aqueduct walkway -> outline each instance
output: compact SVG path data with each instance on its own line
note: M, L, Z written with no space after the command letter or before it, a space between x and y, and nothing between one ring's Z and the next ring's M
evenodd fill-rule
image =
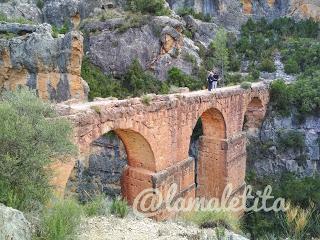
M149 105L142 103L140 98L124 100L104 100L82 104L64 105L59 105L59 113L73 122L75 131L74 140L79 148L79 158L85 159L89 153L91 143L104 134L112 130L119 136L125 145L128 157L128 166L123 174L122 191L125 198L131 203L137 194L145 188L155 188L163 192L173 183L177 183L179 187L179 196L185 197L192 196L219 197L227 184L232 183L236 191L244 186L246 162L246 135L243 130L244 126L252 130L258 128L264 117L269 99L269 92L268 85L261 83L252 84L251 89L245 90L237 86L218 89L214 94L207 91L200 91L160 96L155 96ZM199 118L202 118L203 130L203 135L200 140L198 171L198 187L195 189L195 167L194 160L189 157L189 151L190 137ZM71 162L57 167L59 175L57 179L60 186L64 187L75 163Z

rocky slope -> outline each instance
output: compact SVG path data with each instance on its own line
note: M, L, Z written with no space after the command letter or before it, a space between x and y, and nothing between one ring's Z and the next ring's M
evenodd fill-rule
M88 219L81 224L79 231L77 235L77 239L82 240L121 240L125 239L136 240L202 240L217 239L215 229L200 229L195 226L172 222L156 222L150 219L141 219L131 216L121 219L111 216L106 217L99 217ZM225 239L230 240L245 240L248 239L232 232L225 230Z

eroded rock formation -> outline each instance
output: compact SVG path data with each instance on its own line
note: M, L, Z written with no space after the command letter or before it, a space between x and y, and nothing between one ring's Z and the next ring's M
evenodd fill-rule
M7 40L0 40L0 88L5 89L16 89L17 87L25 85L33 89L36 89L38 94L41 98L59 102L73 98L81 100L86 99L88 88L86 83L81 77L81 67L83 52L83 36L78 32L70 32L64 36L55 39L52 36L51 26L47 24L36 26L31 26L29 34L26 30L27 25L21 31L27 34ZM0 23L0 29L2 32L13 33L18 28L13 28L12 24Z
M194 66L194 64L199 65L201 60L197 52L198 50L193 41L183 36L182 31L185 24L183 21L168 17L156 17L148 19L141 27L130 28L124 32L118 29L124 24L125 19L114 19L103 22L88 23L83 30L90 33L87 40L87 44L86 48L88 56L93 64L97 65L107 74L119 75L125 73L134 59L138 60L144 69L152 70L159 80L165 80L167 77L167 70L173 67L178 67L188 74L191 74ZM186 60L185 55L190 55L194 57L195 63Z

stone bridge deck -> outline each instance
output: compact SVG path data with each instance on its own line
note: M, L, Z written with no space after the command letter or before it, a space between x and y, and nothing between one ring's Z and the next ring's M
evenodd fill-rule
M60 104L57 108L60 114L72 121L74 128L74 140L79 148L79 159L86 161L90 152L91 144L103 134L113 131L120 137L125 146L128 157L128 165L122 177L122 193L130 204L142 189L153 188L165 193L170 185L175 182L178 186L179 196L186 197L202 196L207 198L220 197L224 188L228 183L232 183L235 191L240 190L244 183L246 162L246 138L243 129L253 131L258 128L265 114L269 98L269 88L267 84L261 83L254 83L251 88L246 90L236 86L221 88L214 92L202 91L175 94L154 96L149 103L143 103L142 98L136 98L124 100L103 100L79 104L64 105ZM203 135L200 139L199 158L196 170L194 159L189 158L190 138L198 119L202 119ZM66 165L61 165L57 181L63 188L74 165L70 163ZM197 188L195 182L195 171L198 175Z

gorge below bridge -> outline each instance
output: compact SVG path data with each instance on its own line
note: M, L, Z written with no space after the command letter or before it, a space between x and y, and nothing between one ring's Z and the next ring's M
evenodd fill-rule
M122 141L126 149L128 162L121 179L121 187L122 195L130 205L141 191L149 188L156 189L163 193L167 191L171 184L176 183L178 187L177 197L187 198L192 197L219 198L227 184L232 184L235 194L245 187L247 133L257 131L262 123L269 100L269 86L266 82L254 83L249 89L243 89L239 86L221 88L213 92L201 91L164 95L154 95L149 103L144 103L143 98L135 98L123 100L102 99L93 102L69 104L59 104L57 108L60 115L74 123L74 141L78 147L79 151L77 158L86 163L93 142L101 136L111 131L115 132ZM58 163L53 166L56 172L54 182L63 193L75 163L75 159L62 163ZM203 135L199 139L199 149L197 165L193 157L189 156L190 139L198 119L202 120ZM165 211L158 214L161 219L167 218Z

